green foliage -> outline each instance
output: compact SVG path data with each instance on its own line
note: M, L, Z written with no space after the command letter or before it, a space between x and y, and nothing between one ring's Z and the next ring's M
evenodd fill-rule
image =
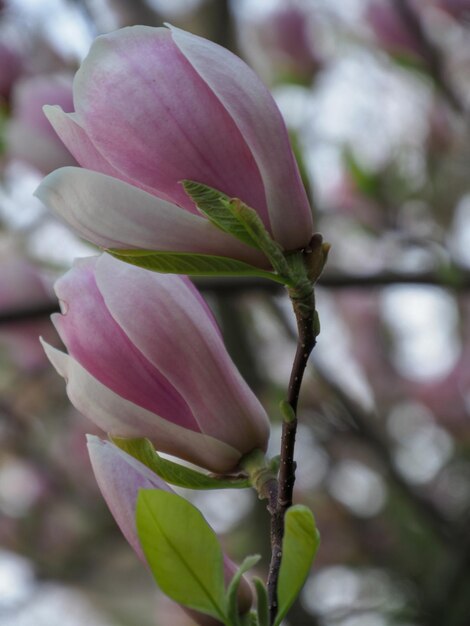
M140 438L134 439L129 439L113 437L111 439L115 445L138 460L152 470L166 482L180 487L201 490L236 488L243 488L250 487L250 482L248 478L240 477L236 477L220 478L202 473L187 467L178 464L163 458L156 452L152 443L147 439Z
M284 284L292 284L292 276L282 248L272 238L256 211L237 198L230 198L221 192L205 185L191 181L185 180L183 184L185 190L197 205L200 211L207 216L209 220L221 229L263 252L271 262L273 268L282 279Z
M226 624L223 558L222 551L215 533L198 510L194 506L178 495L158 490L140 490L137 501L136 521L138 534L144 554L157 583L164 593L178 603L211 616Z
M284 399L280 401L279 407L282 415L285 422L291 422L295 420L296 418L296 414L294 410L288 401Z
M188 180L181 181L186 192L195 203L200 211L216 226L222 230L236 237L245 243L253 247L258 248L256 243L244 226L233 212L231 204L231 199L223 193L203 184Z
M106 249L108 253L120 260L155 272L180 274L192 276L250 276L268 279L283 284L285 282L280 276L232 258L215 256L203 254L168 252L139 250Z
M302 588L308 575L319 544L319 535L312 512L306 507L302 505L295 505L288 510L285 517L285 530L282 548L282 558L277 589L278 601L278 611L274 626L278 626L289 610Z
M266 587L261 579L257 578L253 578L253 583L255 587L257 598L257 613L259 626L269 626L269 605L267 592Z
M266 229L262 221L256 211L237 199L232 199L231 204L232 210L236 216L256 243L257 247L264 252L270 261L275 271L283 278L283 282L288 285L296 284L292 279L289 265L287 262L282 249L277 242L274 241Z
M245 559L235 574L230 583L227 592L226 603L227 601L227 614L231 624L234 626L242 626L238 612L237 601L237 594L243 574L256 565L259 561L261 557L260 555L253 555L245 558Z

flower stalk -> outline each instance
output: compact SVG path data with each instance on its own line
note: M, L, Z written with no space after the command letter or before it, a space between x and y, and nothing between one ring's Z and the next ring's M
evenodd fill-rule
M307 248L289 259L291 267L298 277L295 287L290 287L288 291L296 318L298 333L297 346L288 387L287 399L282 404L283 419L279 470L277 483L271 487L268 500L268 510L271 515L271 559L267 583L269 603L270 623L274 624L278 609L277 588L282 557L282 541L284 533L284 520L286 512L292 505L296 466L295 459L295 445L297 426L297 407L303 379L309 357L316 343L316 338L319 333L318 315L315 307L314 284L320 275L326 262L330 246L323 242L322 236L316 232Z

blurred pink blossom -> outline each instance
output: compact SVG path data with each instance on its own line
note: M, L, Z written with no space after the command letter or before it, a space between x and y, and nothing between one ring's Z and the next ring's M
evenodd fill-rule
M53 74L26 77L17 82L14 88L12 96L12 112L7 131L7 150L10 158L17 158L28 163L44 174L62 166L75 164L75 160L59 139L43 111L43 106L50 103L59 104L66 111L73 111L72 86L72 76L65 74Z
M365 17L372 29L379 44L389 53L399 55L406 55L418 58L422 57L422 51L419 43L415 38L407 25L396 8L394 7L393 2L377 0L370 0L366 10Z
M37 267L28 261L19 257L11 257L0 262L0 313L9 314L19 310L25 310L53 303L52 293ZM43 351L39 342L39 335L44 334L50 338L50 324L46 320L9 322L0 326L0 342L7 347L11 359L18 367L29 371L44 366L46 362Z
M246 18L240 29L240 41L244 51L255 68L264 76L272 80L278 79L299 81L303 83L309 83L322 65L322 60L314 43L314 23L311 11L307 11L305 6L291 4L277 7L270 12L257 18Z

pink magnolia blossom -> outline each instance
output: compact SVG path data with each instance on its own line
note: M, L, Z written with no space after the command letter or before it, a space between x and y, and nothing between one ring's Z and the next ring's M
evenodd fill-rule
M79 260L72 269L55 284L64 314L52 316L54 323L68 350L67 354L46 345L46 351L52 363L68 383L68 395L77 409L108 433L124 437L147 437L153 441L157 449L183 458L214 471L225 472L233 470L242 456L256 448L266 449L269 430L268 419L264 410L235 367L226 351L218 328L206 304L187 278L156 274L118 261L108 255Z
M73 107L72 94L72 78L65 74L51 74L24 78L15 85L12 97L12 116L7 127L7 141L8 155L25 161L43 173L48 173L58 167L75 164L75 160L59 139L47 118L43 114L42 107L47 104L58 103L67 111L71 111Z
M200 214L180 183L186 179L209 185L232 197L237 197L256 210L267 228L285 250L294 250L308 245L313 229L311 212L281 115L270 93L257 76L244 62L220 46L178 29L135 26L98 37L73 81L75 113L67 114L58 107L45 107L46 114L64 143L83 168L64 168L48 176L38 189L38 197L67 221L85 238L104 248L134 248L214 254L241 259L260 266L268 265L263 254L218 229Z
M322 65L322 60L314 41L315 37L316 24L313 18L314 14L306 5L288 4L276 7L266 15L255 17L248 15L240 26L239 33L241 46L252 64L259 71L261 76L266 76L272 80L279 79L283 80L292 79L305 83L310 82Z
M378 0L370 0L366 12L366 19L373 31L380 45L388 52L392 54L405 54L417 58L422 57L422 50L420 44L415 38L399 12L393 5L393 2Z
M138 493L139 489L158 489L173 493L172 489L158 476L147 467L111 443L100 439L95 436L88 435L88 449L95 477L102 494L112 514L126 539L142 561L146 561L137 533L135 518L135 512ZM252 602L252 595L250 586L243 578L239 590L239 605L242 612L249 610ZM236 566L228 557L224 556L224 568L226 584L231 580L236 570ZM202 624L213 623L213 620L209 620L194 611L190 611L192 616L198 618L198 622Z

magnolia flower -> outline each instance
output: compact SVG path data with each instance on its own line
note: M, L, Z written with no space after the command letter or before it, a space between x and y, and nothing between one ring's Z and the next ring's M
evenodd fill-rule
M111 512L124 536L141 560L146 562L137 533L135 517L136 503L139 489L157 489L175 493L168 485L146 466L111 443L100 439L95 436L87 435L88 449L93 470L100 490ZM239 607L242 612L249 610L252 602L252 595L250 586L243 578L239 590ZM224 556L224 569L226 585L236 572L237 567L228 557ZM193 611L189 611L200 623L207 624L215 621Z
M255 11L249 9L243 13L240 19L239 37L242 48L250 62L259 72L261 76L266 77L272 82L289 80L309 84L321 66L322 62L315 39L317 27L315 17L317 13L316 6L314 12L307 5L287 4L277 6L268 12L257 15Z
M259 266L269 265L263 254L220 230L200 214L180 183L185 179L208 185L232 197L237 197L256 210L266 227L285 250L293 250L307 246L313 231L311 212L281 115L270 93L253 71L242 61L224 48L181 30L136 26L98 37L74 79L74 113L66 114L58 107L45 107L45 113L64 143L83 168L64 168L48 176L37 190L39 198L72 225L81 236L104 248L132 248L212 254L240 259Z
M105 431L120 437L146 437L152 440L156 448L217 472L234 470L242 456L257 448L265 450L269 432L268 419L264 410L235 367L225 348L218 328L206 304L187 278L152 273L116 260L108 255L78 260L70 271L56 283L56 292L61 302L63 313L52 317L69 355L46 345L46 352L59 373L67 380L68 395L76 408Z

